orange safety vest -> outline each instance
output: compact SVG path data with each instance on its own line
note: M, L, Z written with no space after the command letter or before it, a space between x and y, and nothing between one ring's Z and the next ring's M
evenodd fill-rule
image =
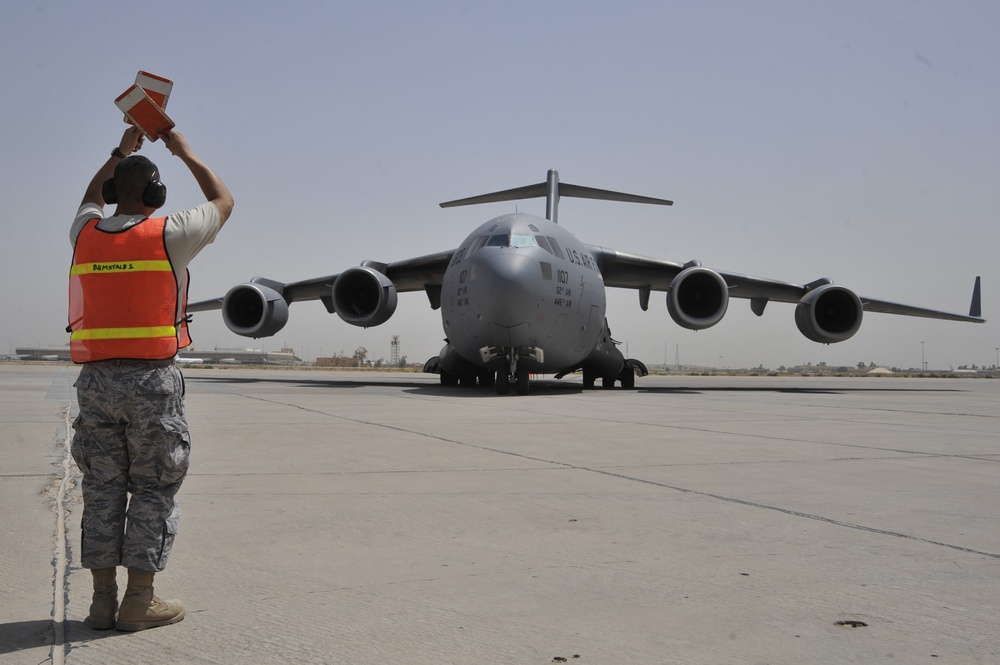
M186 293L180 294L164 240L165 218L148 218L120 232L108 232L97 228L99 218L89 219L76 240L69 282L69 324L71 356L74 362L83 363L108 359L168 359L191 343L185 315L177 322L177 298L182 297L186 309Z

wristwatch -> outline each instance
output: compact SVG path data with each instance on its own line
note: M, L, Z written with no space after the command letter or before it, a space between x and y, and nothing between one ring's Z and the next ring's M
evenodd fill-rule
M116 146L111 152L111 156L117 157L121 159L123 159L128 156L124 154L119 147Z

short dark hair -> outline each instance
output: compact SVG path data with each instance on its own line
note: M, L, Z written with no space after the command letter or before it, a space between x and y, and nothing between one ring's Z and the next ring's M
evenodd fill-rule
M114 185L119 200L130 201L141 201L146 187L151 181L159 180L159 174L156 165L147 158L140 155L131 155L121 160L116 167L114 173Z

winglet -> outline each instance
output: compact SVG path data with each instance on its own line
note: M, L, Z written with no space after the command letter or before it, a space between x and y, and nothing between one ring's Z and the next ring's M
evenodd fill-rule
M982 318L981 307L981 283L980 276L977 276L975 280L974 289L970 308L969 317Z

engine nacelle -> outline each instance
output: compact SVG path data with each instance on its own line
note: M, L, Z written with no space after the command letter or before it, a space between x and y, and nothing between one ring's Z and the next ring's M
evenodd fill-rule
M723 277L714 271L700 266L691 266L683 270L673 279L666 298L668 311L673 321L682 327L693 330L701 330L715 325L722 319L728 309L729 295L728 286Z
M380 325L388 320L394 312L397 304L397 294L395 285L382 273L368 266L361 266L347 269L339 275L333 286L332 295L335 311L342 320L352 325L363 327L368 327Z
M829 344L843 341L852 337L860 327L863 315L863 306L857 295L848 289L831 284L826 284L810 291L797 303L795 311L795 322L800 332L809 339L815 342Z
M229 290L223 300L222 311L224 322L231 331L242 336L256 338L272 336L283 328L288 318L288 305L280 293L264 285L252 282L235 286Z

